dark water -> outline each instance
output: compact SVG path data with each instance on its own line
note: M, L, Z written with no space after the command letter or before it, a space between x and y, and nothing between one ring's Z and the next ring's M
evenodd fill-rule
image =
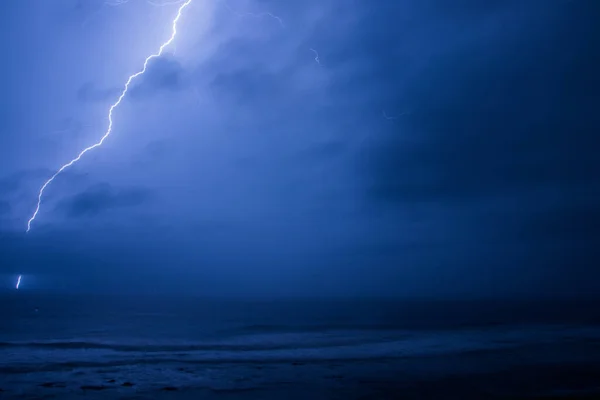
M166 371L182 371L174 365L198 365L275 363L374 362L378 360L394 360L405 363L403 368L415 371L420 360L438 359L426 368L425 375L444 370L455 373L474 354L496 354L492 357L477 356L477 362L469 367L478 369L498 364L521 366L515 355L528 353L527 365L560 365L566 363L590 363L600 344L600 308L597 303L588 301L480 301L350 300L223 300L192 298L116 296L38 296L20 292L0 297L0 373L16 382L18 377L71 381L79 376L100 377L106 371L126 371L140 381L142 374L150 381L160 378L172 382L190 382L176 374L169 375Z
M410 341L427 336L451 336L456 339L460 333L467 334L493 335L503 332L512 332L516 341L517 331L524 336L538 334L541 341L545 333L594 331L600 324L600 304L580 301L531 301L527 302L489 301L449 301L373 300L368 299L352 300L221 300L196 298L116 296L37 296L24 293L0 296L0 351L13 347L72 349L113 349L121 351L159 351L223 349L243 350L367 343L382 340Z

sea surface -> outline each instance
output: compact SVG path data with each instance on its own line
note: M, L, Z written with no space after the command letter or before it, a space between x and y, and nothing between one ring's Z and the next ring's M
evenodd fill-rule
M335 299L239 299L235 300L149 296L36 295L24 292L0 296L0 398L80 397L121 398L191 397L218 398L367 398L430 398L451 398L453 392L462 398L511 398L547 395L583 396L600 392L600 309L597 303L589 301L482 301Z

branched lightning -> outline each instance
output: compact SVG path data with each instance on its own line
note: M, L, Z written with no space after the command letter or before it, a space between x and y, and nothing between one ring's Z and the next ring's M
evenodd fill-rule
M112 132L113 122L112 116L113 112L119 105L125 96L133 79L145 73L150 60L161 56L165 48L171 44L177 35L177 24L181 16L183 11L193 0L186 0L179 8L177 14L172 23L172 32L170 38L160 46L158 52L147 57L144 62L142 70L130 76L129 77L120 95L115 103L111 105L108 114L108 119L109 123L106 132L98 142L86 148L79 153L77 157L61 167L56 173L45 182L39 191L36 209L27 224L27 233L31 228L31 224L35 219L39 211L42 197L47 186L62 172L80 160L83 155L89 151L101 146L106 139Z

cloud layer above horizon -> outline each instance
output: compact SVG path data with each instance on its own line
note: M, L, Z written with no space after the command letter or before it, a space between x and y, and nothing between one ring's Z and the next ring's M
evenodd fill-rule
M100 1L62 0L52 3L30 0L0 5L3 35L18 38L7 45L11 60L0 67L6 82L0 118L0 275L23 273L38 277L39 287L48 288L73 279L91 290L157 289L213 294L415 295L592 293L597 290L600 221L597 147L600 55L595 38L600 36L592 17L598 5L590 1L528 2L457 0L347 2L340 0L291 2L277 1L195 1L182 17L175 45L138 80L114 116L114 132L108 141L51 184L30 235L23 233L40 185L56 168L99 138L106 128L106 112L129 74L167 37L176 5L156 6L142 0L112 6ZM29 25L17 24L29 16Z

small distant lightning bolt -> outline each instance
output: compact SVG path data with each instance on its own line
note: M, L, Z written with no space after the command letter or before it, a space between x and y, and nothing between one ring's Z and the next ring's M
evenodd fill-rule
M382 110L382 114L385 119L390 120L396 120L397 118L398 117L392 116L388 116L385 110Z
M224 5L229 11L238 16L249 16L257 18L259 18L267 16L274 19L278 21L278 22L282 28L286 28L283 21L280 17L269 12L254 13L248 12L240 13L234 10L225 2L223 2Z
M385 119L387 120L394 121L398 119L401 116L407 115L412 113L412 111L409 111L403 112L396 116L388 116L385 110L382 110L382 114Z
M180 4L185 0L176 0L159 2L148 0L146 0L147 3L153 6L159 7L163 7L173 5ZM104 5L116 7L121 6L130 2L130 0L105 0Z
M312 51L315 55L315 58L314 58L317 63L317 64L321 65L319 55L317 51L315 49L311 48L308 50Z
M142 70L130 76L129 77L120 95L115 103L111 105L108 114L109 125L105 133L99 141L81 151L78 156L63 166L50 178L44 183L39 192L38 196L37 205L35 211L27 223L27 232L29 232L31 228L31 224L35 219L39 211L42 197L47 186L61 173L67 168L79 161L84 154L93 149L101 146L107 137L111 134L113 123L112 117L114 109L117 108L125 96L133 79L145 73L150 60L161 56L165 48L171 44L175 38L177 33L177 24L181 16L183 11L193 0L186 0L179 8L176 16L172 24L172 33L169 39L161 45L159 49L156 53L149 56L145 59Z
M19 274L16 285L16 289L18 290L21 282L22 276L20 275Z
M185 0L177 0L169 1L165 1L161 3L156 2L149 0L147 0L147 4L148 2L149 4L157 7L161 7L179 4L180 4Z

